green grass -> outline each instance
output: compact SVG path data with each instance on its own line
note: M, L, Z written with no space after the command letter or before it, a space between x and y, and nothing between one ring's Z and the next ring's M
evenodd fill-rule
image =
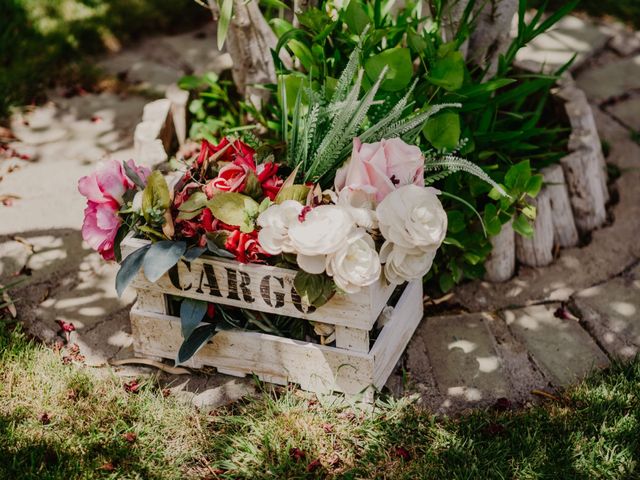
M76 88L90 89L97 76L89 57L104 51L109 47L131 43L146 35L185 30L198 23L211 20L210 13L193 0L1 0L0 8L0 118L6 115L10 105L37 102L42 100L46 88L59 84Z
M144 479L261 478L528 479L639 479L637 460L640 456L640 360L597 373L580 385L541 405L513 411L486 410L455 418L436 419L411 400L383 400L371 412L335 404L292 389L266 389L262 394L208 414L163 395L155 380L146 381L138 394L126 393L122 380L91 369L62 363L61 354L27 340L19 331L1 331L0 339L0 478L51 479L139 478ZM42 421L43 412L51 422Z

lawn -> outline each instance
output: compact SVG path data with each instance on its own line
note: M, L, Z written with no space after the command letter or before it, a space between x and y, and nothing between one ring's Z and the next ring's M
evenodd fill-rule
M60 353L27 340L19 331L2 330L0 338L0 478L40 479L113 478L175 479L190 478L359 478L510 479L637 478L640 453L640 360L624 366L618 364L538 406L518 409L507 404L455 418L436 418L409 399L381 399L372 411L349 407L289 389L261 386L264 393L210 413L198 410L166 395L154 380L141 380L137 393L126 390L123 380L79 365L65 365Z

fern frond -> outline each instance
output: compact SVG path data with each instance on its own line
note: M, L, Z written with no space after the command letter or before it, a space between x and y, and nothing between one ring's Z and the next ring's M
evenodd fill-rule
M461 171L476 176L490 185L498 191L503 196L509 197L509 196L500 185L495 182L487 173L475 164L467 160L451 155L445 155L444 157L425 162L425 170L428 171L443 169L453 172Z
M410 137L418 132L428 120L432 116L444 109L449 108L461 108L461 103L444 103L442 104L434 105L421 112L407 118L398 121L388 127L384 132L384 138L401 137Z
M451 170L443 170L438 172L431 175L425 176L425 185L430 185L451 175L454 172Z
M349 57L347 64L339 78L333 95L330 103L333 104L343 101L347 96L349 89L349 87L358 70L360 62L361 48L361 44L358 44Z

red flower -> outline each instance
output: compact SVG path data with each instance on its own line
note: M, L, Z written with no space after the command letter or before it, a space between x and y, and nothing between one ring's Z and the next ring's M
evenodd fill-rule
M258 263L262 262L264 257L268 257L270 255L265 251L264 251L258 242L256 230L250 233L243 233L238 229L236 229L231 231L225 242L225 249L234 254L236 258L236 260L242 263Z

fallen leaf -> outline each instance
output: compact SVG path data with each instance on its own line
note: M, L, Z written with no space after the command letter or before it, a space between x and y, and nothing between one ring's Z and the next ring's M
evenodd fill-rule
M410 454L405 448L401 447L396 447L394 451L395 455L401 458L405 461L409 461L411 457Z
M134 433L132 432L128 432L122 435L123 439L129 443L133 443L136 441L137 437L138 436Z
M38 417L40 422L44 425L48 425L51 423L51 419L48 413L47 412L43 412Z
M113 472L115 469L114 465L110 462L106 462L106 463L99 467L99 469L108 472Z
M334 429L333 425L326 423L322 425L322 429L323 429L325 433L331 433L335 430Z
M307 468L307 472L313 472L315 471L322 466L320 459L316 459L308 464Z
M506 398L502 397L497 399L494 405L494 409L498 410L499 411L505 411L511 408L511 401Z
M305 459L306 455L304 451L296 447L294 447L289 450L290 457L297 462L301 460Z
M140 385L136 379L130 381L125 383L123 386L124 390L128 393L138 393L140 388Z

